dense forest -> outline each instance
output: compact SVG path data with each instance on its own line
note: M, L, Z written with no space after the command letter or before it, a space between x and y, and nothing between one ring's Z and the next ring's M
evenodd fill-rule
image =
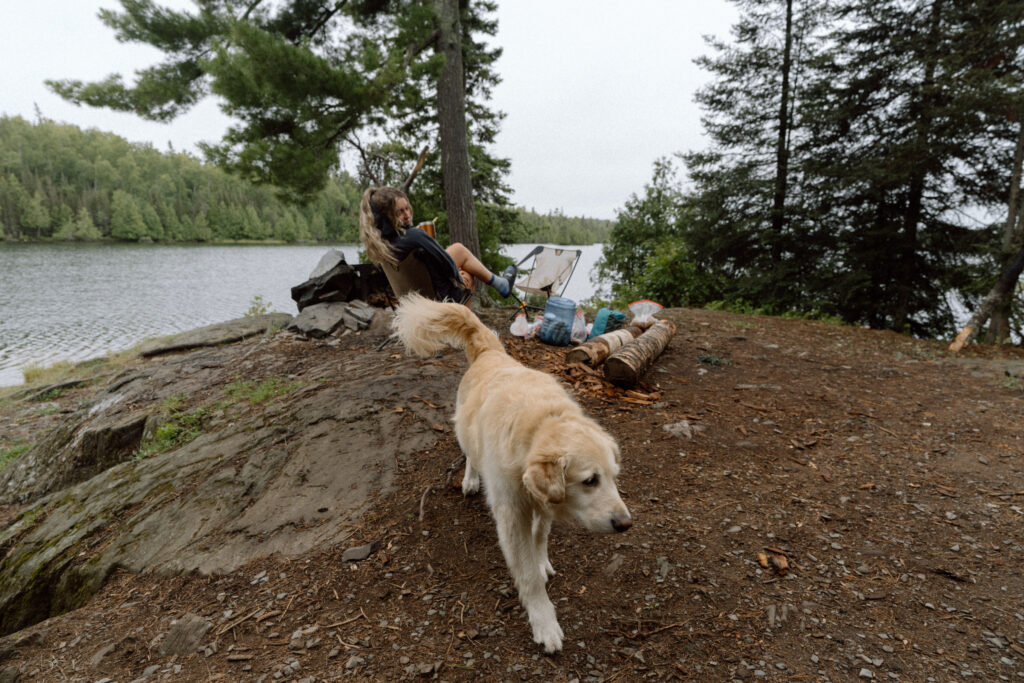
M697 95L710 145L706 150L667 155L656 163L650 183L624 204L599 266L618 298L653 297L666 305L722 305L774 313L829 316L856 324L934 337L953 333L958 310L972 310L1003 273L1016 283L1024 254L1021 167L1024 149L1024 3L1018 0L841 0L734 0L741 14L729 40L709 38L710 53L698 61L712 79ZM1005 339L1020 328L1020 299L1009 286L988 327L993 339Z
M159 152L148 145L132 143L112 134L43 120L34 124L17 117L0 117L0 238L22 240L91 241L103 240L176 242L243 241L305 241L358 242L358 203L362 191L357 180L344 172L331 176L326 187L305 204L286 203L270 185L254 185L185 153ZM514 226L507 232L518 240L570 244L600 243L611 231L611 221L565 216L559 211L544 215L518 208L513 214Z

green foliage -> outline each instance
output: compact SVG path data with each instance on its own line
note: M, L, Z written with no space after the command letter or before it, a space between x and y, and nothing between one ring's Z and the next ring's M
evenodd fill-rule
M200 435L210 421L213 412L210 408L201 406L186 412L181 410L185 398L181 396L175 396L165 401L162 408L169 413L168 419L157 427L152 436L144 440L134 454L135 460L141 460L157 454L178 448L192 441Z
M439 23L436 4L410 1L345 3L332 0L294 0L278 3L257 3L240 13L234 3L203 3L199 12L165 10L150 2L122 2L123 11L101 10L100 17L122 39L151 45L164 53L163 63L138 73L134 84L126 84L119 75L92 84L72 80L47 82L54 91L71 102L128 111L153 120L173 119L213 92L237 122L220 141L204 148L208 158L246 179L272 185L290 199L312 200L338 168L342 147L358 147L368 160L385 147L396 155L395 174L407 173L424 144L433 150L419 186L430 186L425 192L439 192L438 80L444 61L444 45L437 38ZM494 141L500 116L487 109L490 90L497 81L492 66L500 52L476 37L495 35L497 25L486 16L495 10L494 2L459 3L466 98L464 104L469 125L472 182L477 202L503 204L508 192L500 180L507 172L508 161L492 158L482 150ZM360 181L399 184L403 178L376 172ZM358 142L360 133L375 141L368 145ZM304 239L302 225L296 226L296 238ZM494 227L485 221L481 233Z
M24 453L31 449L32 445L30 442L22 441L16 441L14 444L6 448L0 448L0 471L2 471L7 464L11 462Z
M247 310L243 315L245 317L253 317L263 315L270 313L270 305L265 301L261 295L254 295Z
M269 378L259 382L251 381L247 382L243 381L235 382L228 385L225 390L233 399L246 401L253 404L259 404L271 398L288 393L302 386L301 382L289 382L276 378Z
M299 240L358 241L357 220L360 191L355 180L346 174L332 175L325 190L300 207L283 203L271 188L254 186L191 157L171 152L159 153L148 146L132 144L114 135L45 121L33 125L17 117L0 117L0 218L7 237L15 239L52 239L64 241L96 241L109 238L133 241L150 239L158 241Z
M666 305L720 306L724 309L824 319L937 337L952 331L951 293L970 304L987 290L978 284L982 274L999 271L998 225L978 223L979 212L1005 216L1014 145L1024 107L1019 86L1024 68L1024 1L979 0L971 3L887 0L842 0L833 4L796 0L734 0L741 13L730 43L710 40L714 54L698 61L715 79L697 95L710 145L706 151L682 155L690 182L684 192L669 162L661 159L643 193L628 200L605 246L597 274L617 302L646 296Z
M141 213L135 200L127 193L122 190L115 190L112 197L111 210L111 236L119 240L136 241L148 236L148 232Z
M595 280L609 286L613 300L622 302L643 298L656 299L653 293L645 290L652 285L669 301L676 302L684 301L686 296L681 286L678 293L670 280L672 273L662 270L655 274L650 271L653 260L672 271L676 267L664 260L686 252L679 235L686 215L682 191L677 183L675 166L670 159L663 158L655 161L652 181L645 185L643 196L632 195L618 213L616 222L602 250L602 255L597 264Z
M509 242L524 243L544 243L562 245L586 245L605 242L610 238L616 221L581 217L568 217L560 210L555 210L543 215L524 208L515 208L516 217L513 225L514 231Z

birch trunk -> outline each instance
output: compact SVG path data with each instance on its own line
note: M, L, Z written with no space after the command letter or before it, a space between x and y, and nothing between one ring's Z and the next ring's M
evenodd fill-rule
M627 343L631 342L642 334L643 330L635 326L630 326L600 335L570 350L565 357L568 363L582 362L594 367L598 366L610 355Z
M627 387L635 386L667 346L676 330L675 324L668 320L657 320L647 331L609 356L604 365L604 374L607 379L618 386Z

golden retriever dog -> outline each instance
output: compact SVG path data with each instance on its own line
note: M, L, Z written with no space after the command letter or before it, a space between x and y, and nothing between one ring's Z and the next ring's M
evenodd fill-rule
M482 484L497 530L500 546L530 623L534 640L550 654L561 650L563 633L546 590L547 579L555 573L547 554L548 535L553 519L573 519L590 531L602 533L623 532L632 526L631 516L615 484L620 467L620 450L611 436L586 414L554 377L521 365L507 354L498 338L466 306L433 301L412 293L399 302L394 323L396 334L410 352L422 356L433 355L447 344L464 349L470 364L458 388L454 421L456 435L467 462L461 489L466 496L478 492Z

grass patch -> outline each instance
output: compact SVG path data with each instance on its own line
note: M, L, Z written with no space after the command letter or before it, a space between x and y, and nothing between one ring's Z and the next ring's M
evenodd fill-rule
M33 443L22 441L18 441L8 448L0 448L0 470L3 470L6 465L24 453L31 449Z
M32 364L25 366L22 370L26 384L31 384L54 383L70 379L76 366L67 361L61 361L47 366L43 366Z
M144 440L134 454L135 460L142 460L156 454L172 450L185 445L200 436L212 417L213 412L209 407L201 406L187 412L172 411L167 421L157 427L154 433L151 437ZM176 396L164 401L165 407L169 404L180 409L183 397Z
M37 395L30 397L31 402L38 402L42 403L56 400L58 398L73 388L72 386L64 386L62 387L56 387Z
M228 385L225 390L233 399L246 401L253 404L258 404L277 396L288 393L302 386L301 382L289 382L276 378L270 378L259 382L247 382L239 381Z
M141 344L130 349L75 363L67 361L60 361L47 366L30 364L21 369L25 379L24 386L12 387L10 391L21 391L32 385L56 384L75 379L90 381L102 375L112 374L127 368L137 357L137 349ZM52 396L46 395L36 400L51 400L60 394Z

